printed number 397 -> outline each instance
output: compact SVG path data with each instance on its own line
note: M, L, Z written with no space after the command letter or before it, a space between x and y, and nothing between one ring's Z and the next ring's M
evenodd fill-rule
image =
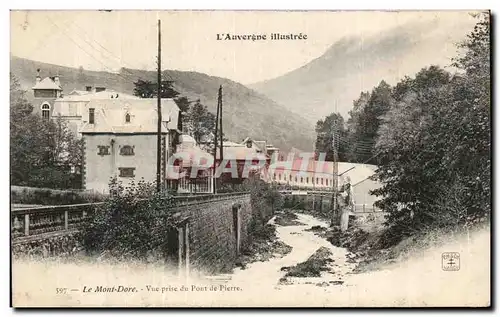
M65 294L67 290L67 288L56 288L56 294Z

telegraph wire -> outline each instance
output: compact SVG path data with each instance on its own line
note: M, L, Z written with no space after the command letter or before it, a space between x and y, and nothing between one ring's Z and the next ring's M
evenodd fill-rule
M107 54L116 59L120 63L125 66L130 68L131 69L136 69L130 65L129 65L118 56L109 50L103 45L93 38L80 26L76 23L73 23L76 27L82 31L88 38L94 42L104 50ZM123 70L127 72L131 76L135 76L135 74L129 70L128 70L124 67L122 67ZM104 56L99 50L92 45L93 44L88 43L89 45ZM174 81L168 73L166 73L166 74L172 82Z
M49 44L49 39L55 35L50 33L52 33L52 31L50 31L46 34L48 35L45 35L38 41L33 49L29 51L29 55L30 54L45 46ZM77 19L73 19L70 23L69 25L71 26L74 22Z
M119 72L116 72L100 60L96 58L93 54L90 53L77 42L73 37L68 34L56 23L48 16L46 15L47 20L55 26L79 48L94 60L101 64L106 70L115 75L116 75L127 82L135 83L137 79L141 79L139 77L135 79L131 78L132 74L129 70L126 71L130 73L129 77L126 77ZM88 41L82 37L79 36L77 37L81 39L93 49L104 57L106 57L97 48ZM92 41L97 43L107 51L110 51L106 49L96 41L90 37ZM171 82L175 82L168 74L166 74L169 78ZM82 29L81 27L78 28ZM117 58L119 57L114 56Z
M122 59L114 55L108 50L105 48L94 39L87 34L83 29L75 23L71 23L76 26L85 33L85 35L100 46L104 48L108 53L109 54L116 58L119 62L125 64L120 60ZM106 58L106 57L103 53L103 52L98 49L91 43L84 38L84 36L77 36L86 43L93 49L103 57ZM119 71L117 74L122 78L127 79L127 81L131 81L134 82L134 80L130 77L123 77L126 76L136 76L132 74L134 73L129 72L129 75L125 75L125 74L122 76ZM64 26L66 26L69 30L69 27L64 23L63 22ZM114 71L111 72L114 73Z
M123 77L121 74L115 72L107 66L101 61L99 60L86 50L76 41L54 22L50 17L46 16L47 20L62 31L63 34L65 35L78 47L90 57L99 63L105 68L112 73L113 73L121 78L126 80L127 82L131 79Z

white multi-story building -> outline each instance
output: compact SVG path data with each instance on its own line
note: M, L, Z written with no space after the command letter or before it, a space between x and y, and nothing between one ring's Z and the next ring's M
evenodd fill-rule
M115 98L104 100L90 100L82 110L82 120L83 124L79 130L83 137L84 143L84 157L83 180L84 188L106 193L111 178L116 178L125 185L142 180L149 182L155 182L157 173L157 99L130 99L122 100ZM172 155L174 147L173 141L180 131L178 129L179 109L173 99L162 99L161 150L161 181L166 184L166 177L168 158Z

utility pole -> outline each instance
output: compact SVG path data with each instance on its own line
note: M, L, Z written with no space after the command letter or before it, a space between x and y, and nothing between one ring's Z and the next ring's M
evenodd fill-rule
M221 88L219 88L219 92L217 108L215 125L214 140L213 159L214 157L213 172L213 189L215 194L216 192L216 186L217 184L215 175L216 167L217 146L218 138L218 128L220 112L219 106L221 98Z
M218 97L218 102L219 114L220 124L219 122L220 136L220 158L222 164L223 156L223 130L222 117L223 113L222 106L222 85L220 85Z
M156 182L157 182L156 186L157 192L161 192L161 159L162 159L161 155L162 123L161 100L161 20L158 20L158 45L157 68L157 173Z
M337 134L337 122L335 121L334 123L332 140L333 158L333 174L332 195L332 199L331 226L335 225L335 220L338 210L337 211L338 201L337 203L338 197L338 155L337 144L336 140Z

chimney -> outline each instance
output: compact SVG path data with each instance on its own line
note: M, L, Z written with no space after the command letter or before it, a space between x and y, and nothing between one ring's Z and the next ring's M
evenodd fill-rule
M58 75L57 74L54 78L54 80L55 84L59 86L60 87L61 87L60 80Z
M40 73L40 69L38 68L37 70L36 83L39 83L41 80Z
M87 92L91 92L92 90L92 86L86 86L85 88Z

